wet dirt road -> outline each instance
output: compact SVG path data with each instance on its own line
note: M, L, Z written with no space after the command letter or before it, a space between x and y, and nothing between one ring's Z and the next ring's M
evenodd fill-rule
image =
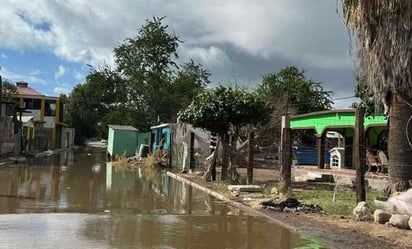
M317 243L302 238L298 235L258 217L249 216L234 208L218 201L214 198L170 178L163 171L144 171L140 170L128 171L118 169L105 161L105 155L100 153L76 152L69 151L49 157L37 159L26 164L15 164L0 167L0 248L278 248L283 249L304 246L312 246Z

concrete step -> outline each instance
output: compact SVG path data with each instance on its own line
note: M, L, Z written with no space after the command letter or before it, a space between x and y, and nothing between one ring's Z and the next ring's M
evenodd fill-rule
M295 176L294 179L295 182L306 182L304 181L313 182L334 182L334 178L333 175L329 174L323 174L310 172L306 175Z

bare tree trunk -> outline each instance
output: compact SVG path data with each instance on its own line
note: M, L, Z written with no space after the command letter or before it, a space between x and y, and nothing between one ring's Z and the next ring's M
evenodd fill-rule
M394 93L389 104L389 140L388 144L389 164L389 179L392 192L395 191L404 191L410 187L409 180L412 180L412 101L409 99L404 99L397 94Z

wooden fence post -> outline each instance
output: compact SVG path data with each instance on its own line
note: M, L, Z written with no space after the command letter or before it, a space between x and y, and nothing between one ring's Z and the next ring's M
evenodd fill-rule
M196 133L192 132L190 134L190 143L189 164L189 169L193 171L195 170L196 166L196 162L194 154L195 154L194 150L195 138L195 134Z
M319 169L324 169L325 167L325 142L326 132L316 136L317 150L317 164Z
M284 186L284 191L288 190L291 184L291 175L292 153L292 133L290 127L290 117L288 116L283 116L282 119L281 142L281 168L280 175L281 181L283 181L285 185Z
M285 190L286 190L290 187L291 183L291 173L292 155L291 150L292 152L291 139L291 129L289 128L283 128L282 147L282 155L281 176L281 180L284 182L285 186Z
M253 179L254 155L254 132L250 132L249 134L248 143L248 156L247 175L247 184L253 184Z

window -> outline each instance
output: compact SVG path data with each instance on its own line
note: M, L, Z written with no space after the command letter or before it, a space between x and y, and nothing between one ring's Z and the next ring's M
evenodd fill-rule
M54 116L56 111L56 104L54 100L46 100L45 107L45 116Z
M24 99L24 105L26 109L39 110L41 109L41 100L39 99Z
M332 158L332 165L330 166L339 167L339 160L340 162L339 157L338 155L333 155Z

